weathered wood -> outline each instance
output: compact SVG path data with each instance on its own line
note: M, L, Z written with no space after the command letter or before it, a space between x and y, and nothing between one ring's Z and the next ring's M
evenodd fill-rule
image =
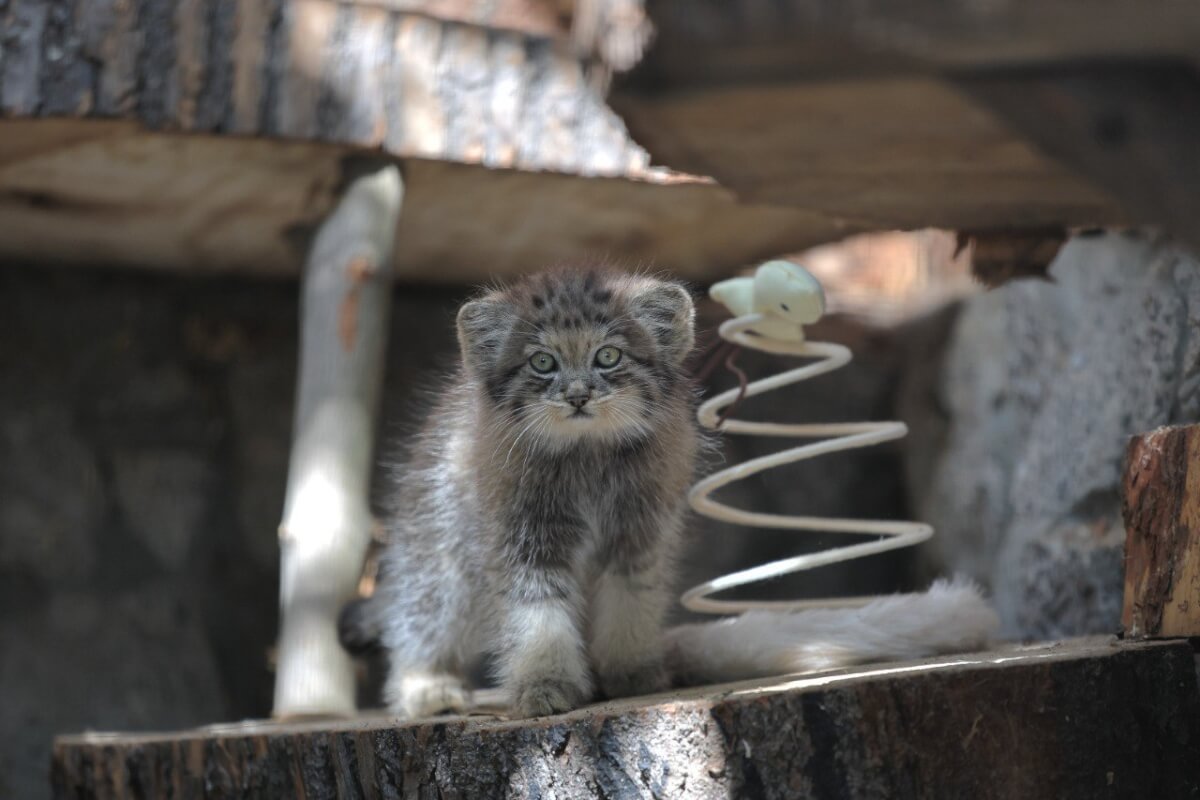
M932 72L974 67L1072 61L1101 58L1171 57L1193 59L1200 39L1200 6L1185 0L1009 0L983 3L972 0L918 0L901 4L884 0L775 0L771 2L729 2L725 0L693 0L687 3L651 0L647 8L656 32L655 43L639 70L644 83L680 88L733 83L754 84L780 79Z
M1200 5L1174 0L1040 0L917 2L810 0L740 3L711 0L682 4L658 1L647 6L657 32L656 45L613 101L656 161L677 169L713 176L747 199L813 208L883 228L927 225L986 231L1157 223L1195 246L1200 242L1194 223L1200 206L1200 164L1191 145L1200 126L1200 95L1193 65L1200 42Z
M323 222L314 239L301 284L301 339L296 414L283 517L279 530L281 556L280 589L281 622L277 650L273 715L280 717L309 714L351 714L355 709L355 675L351 659L338 642L337 619L341 609L355 593L373 524L368 497L391 298L391 256L405 188L395 165L377 161L365 164L352 176L333 213Z
M1194 746L1200 739L1200 702L1192 650L1184 643L1125 643L1085 640L765 683L729 685L659 697L610 703L555 717L521 723L461 718L396 726L385 718L321 725L242 724L169 735L88 734L61 738L55 743L52 774L58 798L227 797L422 797L717 798L740 797L1006 798L1189 797L1200 790L1200 765Z
M0 255L15 259L193 271L296 275L304 255L295 245L332 208L344 158L381 150L403 162L414 207L395 265L407 281L476 282L578 257L607 257L669 270L700 281L721 277L744 264L826 240L838 224L822 214L744 204L709 182L649 169L647 156L595 90L569 40L442 20L452 6L473 23L486 23L516 3L409 2L349 3L330 0L168 0L159 3L91 0L60 4L15 0L0 11L0 182ZM622 181L566 181L551 172L627 178Z
M142 131L133 122L45 120L0 123L0 258L210 274L233 272L294 278L304 260L299 233L312 229L333 207L344 161L356 150L304 142L224 136L183 136ZM741 203L728 191L710 182L673 178L583 180L546 172L524 172L417 159L402 162L408 199L393 263L400 281L448 284L478 283L573 258L607 257L670 271L699 282L724 277L737 267L825 240L836 223L820 213Z
M824 212L854 227L895 228L939 227L980 230L1118 223L1125 216L1112 197L1032 148L987 108L943 82L932 78L899 77L718 87L692 91L613 95L614 107L623 114L633 134L662 164L697 174L710 175L748 201L786 205Z
M553 13L541 10L545 22L517 31L478 27L498 15L501 20L529 17L538 4L515 10L515 0L497 4L450 2L345 3L332 0L128 0L79 0L71 4L16 0L0 12L0 110L14 117L125 118L158 130L266 135L387 149L391 154L490 164L488 147L455 145L461 140L476 141L480 130L497 131L518 154L515 162L494 165L536 170L566 164L576 173L626 175L646 168L646 156L624 133L624 127L590 85L573 86L569 107L547 108L535 102L539 86L556 79L572 80L582 67L565 36L545 38ZM524 146L530 136L543 139L543 125L560 129L577 144L577 158ZM493 104L474 101L473 94L490 95L498 78L513 98L500 125L493 125ZM621 156L613 161L606 151L596 165L588 160L593 149L604 151L619 141ZM508 59L517 70L495 75L488 67L496 59ZM476 24L437 19L427 13L440 11ZM434 119L441 135L431 138L427 127Z
M1200 247L1200 158L1195 145L1200 126L1200 79L1191 65L1184 63L1118 64L1039 68L962 77L957 84L988 105L1037 146L1120 199L1132 222L1161 225L1194 247Z
M1122 622L1127 635L1134 637L1200 637L1200 425L1161 428L1132 438L1127 449L1124 479L1123 513L1126 530L1124 601Z

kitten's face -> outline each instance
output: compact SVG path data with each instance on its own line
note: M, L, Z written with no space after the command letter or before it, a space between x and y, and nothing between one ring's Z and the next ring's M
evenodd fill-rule
M548 273L466 305L459 314L460 338L467 367L481 380L500 424L529 444L561 445L584 440L633 441L654 431L667 394L678 390L681 362L692 342L692 304L685 290L675 284L590 271Z

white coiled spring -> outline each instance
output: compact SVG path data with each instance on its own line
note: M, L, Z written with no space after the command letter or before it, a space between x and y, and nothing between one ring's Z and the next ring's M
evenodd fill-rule
M724 392L704 403L697 412L702 427L733 434L820 439L725 468L696 483L688 495L693 510L710 518L749 527L854 534L877 535L878 539L774 561L713 579L686 591L681 598L682 605L691 611L715 614L734 614L755 609L798 609L858 606L874 598L866 597L796 601L738 601L714 599L710 595L737 587L819 567L916 545L931 538L934 529L924 523L782 515L738 509L712 499L712 494L724 486L774 468L819 456L903 438L908 430L902 422L863 422L824 424L798 424L721 419L720 412L743 397L755 396L836 370L851 361L851 350L839 344L806 342L798 325L792 338L771 337L772 326L782 325L777 316L757 310L741 314L747 307L788 310L788 306L763 300L761 287L746 285L742 303L732 302L714 288L712 295L741 315L720 325L719 336L736 345L773 354L819 359L813 362L770 376ZM820 311L824 309L823 294L813 278L797 266L784 262L771 262L760 269L760 274L769 267L797 270L814 285ZM773 300L778 298L778 287L767 286Z

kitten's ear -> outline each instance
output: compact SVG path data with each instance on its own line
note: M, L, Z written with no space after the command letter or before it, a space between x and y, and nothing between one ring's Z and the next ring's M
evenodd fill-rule
M681 284L669 282L655 282L636 294L633 300L635 314L649 330L660 346L674 363L681 364L690 352L694 342L694 304L690 294Z
M494 362L501 352L512 326L513 314L511 307L501 300L489 297L467 302L461 307L457 316L458 339L463 360L468 369L475 370Z

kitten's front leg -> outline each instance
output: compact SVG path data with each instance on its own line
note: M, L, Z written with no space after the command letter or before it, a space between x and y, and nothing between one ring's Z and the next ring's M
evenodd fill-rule
M601 576L597 584L594 600L590 652L603 694L610 698L656 693L668 689L668 677L663 665L663 620L671 599L670 590L661 583L662 574L656 569L628 573L611 566Z
M593 603L590 655L603 693L610 698L653 693L668 689L669 679L663 665L663 624L672 600L674 554L681 524L681 514L638 514L633 506L620 522L624 527L614 533L604 570L597 583Z
M514 577L505 616L502 653L500 662L501 684L509 693L513 714L520 717L540 716L568 711L581 705L591 698L592 686L578 622L580 592L572 576L563 572L526 570Z

